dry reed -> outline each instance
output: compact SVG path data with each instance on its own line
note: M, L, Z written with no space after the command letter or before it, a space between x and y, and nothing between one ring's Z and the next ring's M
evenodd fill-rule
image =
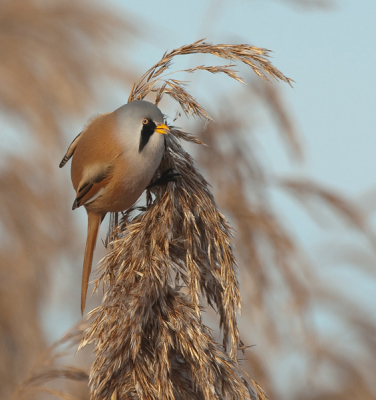
M210 54L220 58L234 62L241 62L251 67L254 72L260 77L267 80L270 78L278 79L286 82L291 85L292 80L284 76L278 69L273 66L267 58L271 50L269 50L248 45L236 45L222 44L214 45L206 42L202 39L191 44L180 47L164 54L161 60L148 70L140 79L138 83L133 85L128 101L144 99L149 92L157 92L155 103L158 105L164 93L167 94L177 101L186 115L196 116L202 118L211 119L206 110L185 90L183 82L165 77L170 74L162 75L171 65L173 58L180 55L203 54ZM233 68L235 64L231 64L223 66L198 66L194 68L186 69L177 72L187 72L192 73L200 70L207 71L211 73L223 73L236 80L243 83L243 80ZM156 86L162 82L159 88Z
M69 254L74 254L80 247L73 238L67 194L70 186L61 184L61 177L53 177L56 160L63 150L61 125L62 115L68 115L97 96L92 90L92 80L107 73L87 68L94 54L77 45L84 42L73 40L62 41L63 47L59 47L58 32L66 26L73 32L70 20L75 20L77 29L84 23L88 41L93 40L100 67L104 58L100 49L105 40L102 28L109 20L102 11L94 19L93 2L76 10L81 4L60 0L59 4L71 11L62 12L63 22L59 21L59 14L43 9L46 2L2 1L0 16L3 48L1 65L9 67L2 81L9 83L0 88L2 105L7 114L18 116L33 129L30 136L45 145L28 148L28 153L4 158L1 179L1 224L7 234L1 246L0 346L0 398L6 398L43 347L42 331L39 318L41 305L45 302L48 277L63 247L69 247ZM252 343L258 343L245 362L250 375L258 379L271 398L282 398L268 366L286 350L294 354L298 350L308 364L300 382L294 377L285 381L289 399L374 399L376 394L370 377L375 369L375 326L371 312L351 298L354 286L350 284L345 294L334 289L332 279L319 279L317 264L314 269L301 258L302 249L297 238L292 235L284 224L284 210L273 207L268 192L270 185L267 162L260 157L254 135L256 117L245 127L243 118L235 118L239 106L232 108L230 104L217 114L226 119L213 117L221 123L211 125L199 138L210 145L210 149L199 146L198 163L211 184L220 209L228 216L237 233L234 242L239 262L244 301L252 306L242 308L247 324L252 324ZM366 234L369 229L358 210L341 196L312 182L296 182L272 180L277 186L298 197L302 204L313 203L319 211L326 203L341 216ZM260 85L261 80L255 80L244 92L231 94L232 98L253 99L253 104L247 102L248 112L263 99L276 123L284 143L295 153L296 132L282 96L275 90L278 85ZM344 262L347 268L365 275L370 283L375 280L374 253L372 248L342 241L337 236L327 245L341 263L335 266L338 271ZM333 321L340 319L345 331L332 338L327 332L315 332L311 320L309 331L293 330L295 325L310 318L312 305L332 310ZM9 59L24 50L32 37L42 40L40 50L35 48L33 60L45 60L35 69L29 66L30 57ZM50 73L64 65L71 73L67 75L60 73L46 82L33 74L43 66L51 66ZM354 333L352 343L361 346L362 352L354 353L340 340L350 332ZM288 308L275 310L272 306L274 298L278 304L287 293ZM322 364L326 374L333 377L330 387L323 386ZM288 267L285 280L274 282L273 276ZM290 4L313 5L320 1L291 0ZM243 130L248 134L247 141L253 140L251 146L239 135ZM36 387L31 385L24 397L29 398ZM228 153L218 143L231 143ZM112 16L108 28L118 26ZM51 161L46 164L40 163L43 157ZM65 96L74 88L74 97ZM38 35L42 22L44 35ZM77 269L78 259L70 263ZM85 395L77 395L73 398L86 399ZM38 376L39 366L31 375ZM43 380L33 382L39 386L43 384ZM367 306L372 305L372 298L368 298ZM333 264L323 266L330 271ZM247 166L246 173L238 166ZM243 338L250 332L244 329ZM351 233L347 226L343 233ZM14 10L5 12L5 6ZM27 67L14 69L13 65ZM232 195L222 196L227 191Z
M64 384L68 381L84 382L88 382L88 374L84 369L73 366L67 366L62 363L64 357L70 355L73 349L77 346L77 342L81 339L85 325L79 324L66 333L61 339L57 341L40 355L38 360L26 378L9 399L11 400L32 399L37 394L39 399L41 395L46 394L64 400L71 400L75 398L64 389L66 385L62 384L62 389L58 388L58 381L62 380ZM52 382L54 383L53 388L47 385Z
M95 360L90 373L91 399L106 399L115 393L118 399L245 399L257 397L242 376L238 365L237 354L240 343L236 314L240 307L240 295L235 270L235 259L232 251L230 229L224 217L218 210L208 184L198 171L191 156L178 144L181 139L199 143L198 139L171 126L170 134L166 139L166 150L161 165L156 173L155 180L171 169L177 175L174 182L150 187L147 191L147 203L145 208L134 216L135 209L123 213L120 223L114 223L110 230L109 243L111 251L101 263L101 275L96 284L103 282L105 291L102 304L91 312L92 324L85 333L81 346L94 342ZM167 70L174 56L189 54L207 53L233 61L241 61L250 66L257 75L264 78L268 76L291 82L265 59L269 51L246 45L211 45L201 40L164 54L161 60L145 73L138 84L134 84L129 101L142 99L150 92L156 92L156 104L166 94L176 100L186 114L209 119L209 115L185 89L180 81L164 78L163 72ZM223 338L223 346L215 342L209 330L202 322L200 305L203 297L219 315ZM183 71L191 72L201 70L224 73L235 80L243 81L233 70L233 64L224 67L202 66ZM112 221L119 221L116 215Z
M66 261L66 273L76 270L74 259L79 257L80 245L74 225L74 217L70 211L68 181L56 172L55 165L65 141L65 128L75 118L80 117L95 102L98 79L106 79L110 82L124 80L127 75L111 60L108 43L118 36L131 43L132 28L121 19L109 12L94 6L91 2L17 0L1 0L0 5L0 74L2 83L0 87L0 109L2 121L0 156L1 161L0 222L1 230L0 261L0 356L0 399L8 399L45 347L45 330L41 316L53 295L51 285L57 269Z

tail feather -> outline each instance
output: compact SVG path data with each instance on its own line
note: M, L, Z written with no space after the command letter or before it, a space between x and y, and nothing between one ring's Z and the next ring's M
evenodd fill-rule
M83 314L85 309L87 293L89 277L90 276L93 258L93 255L96 243L99 227L103 216L100 214L88 212L88 224L87 239L86 243L84 259L82 275L81 302L81 314Z

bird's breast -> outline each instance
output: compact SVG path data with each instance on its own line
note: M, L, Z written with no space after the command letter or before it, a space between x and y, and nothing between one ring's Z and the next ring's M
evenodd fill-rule
M118 212L126 210L136 202L150 182L162 159L164 148L164 146L154 147L153 151L129 154L125 151L117 160L112 171L112 176L108 184L99 197L94 201L86 206L93 211Z

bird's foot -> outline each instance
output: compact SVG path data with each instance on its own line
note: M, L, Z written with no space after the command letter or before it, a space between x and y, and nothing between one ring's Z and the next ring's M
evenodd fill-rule
M159 178L158 178L153 182L149 185L148 184L147 189L149 189L155 186L162 186L166 185L170 182L176 182L176 178L182 174L175 172L174 172L173 168L169 168L163 172Z

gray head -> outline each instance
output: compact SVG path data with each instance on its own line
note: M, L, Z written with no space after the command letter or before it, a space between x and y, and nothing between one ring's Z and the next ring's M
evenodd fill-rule
M133 148L136 146L139 153L143 151L145 147L154 142L154 144L163 140L162 134L168 133L168 127L164 123L164 116L157 106L150 102L142 100L136 100L124 105L116 110L119 132L125 145Z
M162 113L158 107L154 104L150 102L143 100L136 100L131 102L120 107L117 111L120 118L126 118L130 117L140 119L144 118L148 118L154 121L158 125L163 123L164 117Z

